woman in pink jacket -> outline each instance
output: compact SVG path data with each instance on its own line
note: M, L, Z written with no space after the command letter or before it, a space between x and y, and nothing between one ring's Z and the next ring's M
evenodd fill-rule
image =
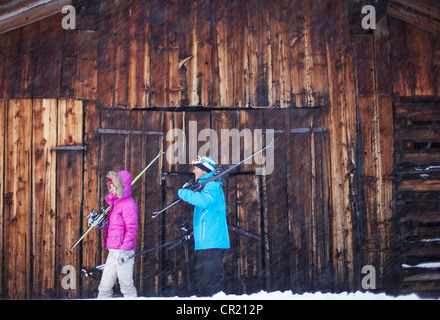
M125 259L134 254L136 247L135 243L138 227L138 208L135 202L131 196L131 185L132 179L129 171L122 171L116 172L110 171L107 175L110 192L105 198L106 201L110 206L108 218L108 223L103 229L105 233L103 247L109 250L109 252L106 263L124 260L128 262L114 264L104 269L99 287L98 299L112 298L113 292L113 287L116 279L119 279L120 288L123 295L128 298L137 296L137 292L133 280L133 275L134 259Z

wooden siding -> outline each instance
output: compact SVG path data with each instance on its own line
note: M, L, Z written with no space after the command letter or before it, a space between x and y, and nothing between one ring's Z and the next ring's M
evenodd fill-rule
M203 129L275 129L274 171L268 176L255 176L255 164L245 164L225 184L229 223L263 236L262 243L231 234L232 248L224 259L224 279L227 292L247 293L259 290L328 291L361 291L362 266L373 265L377 274L377 290L396 293L400 285L398 222L394 174L399 162L393 163L393 104L438 101L440 94L440 35L385 14L372 32L355 33L348 0L328 1L251 0L218 2L210 0L192 1L109 1L93 0L78 15L77 30L62 30L60 14L0 35L0 201L1 296L8 299L93 297L98 283L83 280L79 273L80 266L95 266L105 260L100 232L91 232L73 255L64 255L65 251L87 227L85 218L90 210L103 203L105 171L124 167L134 175L141 170L160 147L167 150L173 142L160 135L99 135L98 128L160 132L164 135L175 127L190 135L191 121L197 121L197 134ZM152 167L133 189L135 199L141 209L138 249L149 249L181 235L174 218L188 214L189 208L182 206L160 219L150 219L148 213L171 199L175 191L191 175L188 165L171 164L164 159ZM148 296L186 294L186 272L181 249L155 251L135 261L135 282L139 293ZM407 152L396 156L421 164L439 162L433 153ZM64 290L61 285L64 265L76 267L75 290ZM399 184L397 190L429 188L437 192L438 182L420 184L406 181ZM403 137L414 135L425 141L432 131L402 129L399 133ZM50 151L53 146L87 145L87 152ZM225 154L216 154L220 162Z

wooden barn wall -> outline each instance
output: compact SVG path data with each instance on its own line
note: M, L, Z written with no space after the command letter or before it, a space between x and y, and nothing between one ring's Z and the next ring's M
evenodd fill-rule
M235 248L225 259L226 288L232 292L251 292L259 289L304 291L323 290L337 291L361 289L362 267L369 264L376 268L378 290L393 290L399 286L399 269L396 252L393 182L393 102L402 101L436 100L440 94L440 37L390 16L382 17L373 33L351 34L347 1L201 1L121 1L98 1L78 14L78 30L62 30L60 14L0 35L0 140L0 210L1 296L8 299L92 296L97 284L80 278L80 265L91 266L103 262L100 233L91 232L76 253L68 257L63 253L86 228L85 215L100 203L106 191L103 183L105 171L118 166L129 168L133 176L149 162L151 150L167 146L162 136L96 136L96 128L166 132L172 127L180 128L191 119L217 131L223 128L259 128L280 130L275 139L276 170L267 177L254 176L250 167L230 179L224 189L232 206L229 222L263 236L262 246L238 237L232 239ZM147 295L184 294L182 265L176 266L180 252L153 253L136 262L136 282L139 292ZM150 201L159 207L188 176L188 168L170 167L164 162L157 165L143 177L135 194L139 207L150 209ZM139 248L148 248L179 234L173 222L156 221L143 214L140 223ZM62 289L64 265L76 267L75 290ZM51 146L87 146L87 152L51 152ZM322 131L297 131L293 128L326 128ZM113 145L125 151L113 154ZM248 195L248 186L258 191ZM278 183L286 192L279 195ZM185 107L202 107L193 112ZM296 152L305 148L308 156Z

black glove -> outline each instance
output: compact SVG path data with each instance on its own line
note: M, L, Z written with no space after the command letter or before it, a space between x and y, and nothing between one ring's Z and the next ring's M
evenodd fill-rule
M198 189L199 185L200 184L194 181L196 180L192 179L190 181L186 182L182 188L187 189L192 191L196 191Z

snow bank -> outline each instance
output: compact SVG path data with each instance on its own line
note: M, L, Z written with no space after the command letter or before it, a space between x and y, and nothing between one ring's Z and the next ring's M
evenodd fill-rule
M396 297L387 295L383 293L376 294L369 292L360 292L348 293L346 292L337 294L333 293L320 293L322 292L311 293L295 294L290 291L282 292L278 291L274 292L268 292L262 291L257 293L246 295L234 295L221 292L211 297L198 297L194 296L190 297L154 297L150 298L144 297L139 297L139 299L158 300L238 300L312 300L421 300L416 294L398 296Z

